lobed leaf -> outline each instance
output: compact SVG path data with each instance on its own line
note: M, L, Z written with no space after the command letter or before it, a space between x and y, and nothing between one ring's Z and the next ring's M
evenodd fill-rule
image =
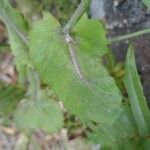
M63 116L61 111L60 108L57 103L48 97L46 92L43 90L39 91L38 92L37 99L24 99L20 104L17 109L15 113L15 121L17 125L18 128L28 134L30 134L34 131L38 129L41 129L47 133L53 133L58 132L58 130L62 127L63 123Z
M122 98L120 92L115 84L114 78L110 77L108 72L100 62L99 56L105 54L106 45L101 44L101 39L103 36L102 42L107 37L103 37L105 32L101 29L102 33L98 32L98 36L95 44L94 40L89 42L89 46L83 43L87 43L87 39L84 37L94 38L94 34L89 35L84 32L80 34L80 22L76 27L74 31L77 38L83 40L82 49L78 43L72 46L77 47L76 55L79 62L79 66L83 75L88 82L88 86L84 81L78 77L77 72L72 62L67 43L64 39L64 35L61 33L61 29L59 24L55 18L49 14L44 14L44 18L36 24L30 34L30 50L31 58L43 81L49 85L63 102L70 113L74 114L79 116L81 120L88 121L103 122L111 124L116 120L120 114L121 110L121 102ZM98 26L97 22L89 24L87 25L88 19L86 19L84 27L89 27L84 31L94 32L90 30L96 30L95 34L98 30L92 27ZM88 53L88 52L92 46L94 49L92 58L92 53ZM84 24L84 18L81 22L81 24ZM99 28L103 28L102 27L101 24Z

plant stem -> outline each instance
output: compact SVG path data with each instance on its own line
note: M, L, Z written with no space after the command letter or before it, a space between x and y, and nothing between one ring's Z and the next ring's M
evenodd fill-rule
M92 0L82 0L78 7L69 21L64 28L64 32L67 33L68 32L69 33L72 29L83 14L88 7L91 1Z
M125 40L139 36L150 33L150 28L146 29L145 29L132 33L121 36L119 36L115 38L109 39L109 42L110 44L114 42L117 42Z
M13 20L9 17L4 9L0 9L0 17L4 22L6 25L7 26L12 28L21 39L25 45L28 45L28 40L26 35L20 30L18 26L17 27Z
M32 97L32 99L37 100L38 100L38 92L40 89L40 81L38 73L35 71L33 66L31 65L29 65L27 69L27 73L29 82L30 84L28 91L28 95Z

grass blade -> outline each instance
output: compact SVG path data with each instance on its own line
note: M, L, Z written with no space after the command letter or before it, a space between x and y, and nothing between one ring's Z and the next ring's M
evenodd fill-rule
M143 135L147 135L150 131L150 125L149 127L150 121L150 116L149 109L144 96L142 88L138 74L136 68L135 60L134 51L132 46L130 46L128 51L126 61L126 65L125 70L126 68L125 81L125 87L126 87L130 102L132 112L140 134Z

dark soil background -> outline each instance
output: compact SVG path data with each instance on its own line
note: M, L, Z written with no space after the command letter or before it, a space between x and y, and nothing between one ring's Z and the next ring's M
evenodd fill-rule
M91 5L91 9L90 11L93 18L103 19L106 23L106 27L108 30L108 37L112 38L117 36L126 34L143 29L150 27L150 13L144 5L141 0L93 0ZM122 42L118 42L114 43L110 46L114 53L118 61L124 62L129 43L131 42L133 43L135 48L136 62L143 86L145 95L148 100L149 105L150 103L150 34L149 36L148 34L143 36L137 37L131 40L127 40Z

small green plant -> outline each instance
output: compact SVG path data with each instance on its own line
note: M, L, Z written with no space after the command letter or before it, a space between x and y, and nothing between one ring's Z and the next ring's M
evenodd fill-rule
M148 0L142 0L145 5L149 8L150 8L150 1Z
M100 145L102 149L127 150L132 149L148 150L150 146L150 113L142 89L140 81L136 68L134 54L134 49L131 44L129 46L124 69L121 73L121 82L114 74L119 71L118 66L113 59L112 54L108 47L108 44L131 38L150 32L150 29L147 29L133 33L129 35L122 36L109 40L106 36L107 32L103 23L98 20L89 19L85 13L90 3L90 0L82 0L77 9L65 27L62 27L56 18L47 12L42 12L41 16L35 21L29 19L27 14L23 12L24 16L16 9L11 6L8 0L0 1L0 18L5 24L7 28L10 44L15 60L16 67L18 74L18 80L16 85L0 85L0 115L5 116L13 114L15 122L19 130L25 134L29 139L35 130L40 129L50 134L57 132L64 126L64 115L57 101L62 101L68 113L77 116L82 124L83 124L89 129L86 133L87 137L95 143ZM144 0L144 3L149 7L149 1ZM107 63L104 64L104 56ZM111 76L111 71L113 76Z

